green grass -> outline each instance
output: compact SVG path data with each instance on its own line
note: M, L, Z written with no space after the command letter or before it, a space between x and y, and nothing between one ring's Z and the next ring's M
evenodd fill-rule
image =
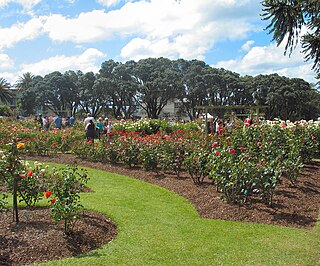
M319 265L320 227L319 221L313 230L306 230L259 224L236 222L204 219L200 218L192 204L183 198L171 192L159 187L127 177L88 168L91 179L89 185L95 193L82 194L82 201L86 208L95 210L110 216L116 223L118 227L118 235L116 239L100 248L75 258L49 262L44 265L300 265Z

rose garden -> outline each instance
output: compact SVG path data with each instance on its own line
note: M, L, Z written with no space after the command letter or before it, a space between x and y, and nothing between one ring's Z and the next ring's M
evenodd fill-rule
M318 219L320 185L319 176L320 126L312 121L255 121L250 125L238 122L232 131L225 130L220 136L206 134L201 122L171 123L164 120L147 120L116 122L112 134L102 136L93 142L85 140L82 123L60 130L54 128L44 131L33 120L19 121L7 119L1 121L0 214L4 222L1 229L0 260L1 265L19 265L28 263L48 261L52 265L127 264L173 264L184 265L188 263L210 264L267 265L310 265L317 261L320 234ZM54 226L60 226L60 234L46 241L49 245L44 248L40 238L29 240L41 230L47 231ZM50 241L64 239L68 246L59 251L59 245L55 245L56 254L46 256L42 253L51 254ZM87 231L69 252L71 244L83 231ZM35 246L36 251L24 250L23 245ZM101 235L107 236L104 241L96 244L96 239L102 239ZM94 224L102 230L96 235ZM90 242L86 248L79 247L85 242ZM40 219L36 214L41 212L46 213ZM66 260L56 260L66 257L72 257ZM80 226L87 218L87 224Z

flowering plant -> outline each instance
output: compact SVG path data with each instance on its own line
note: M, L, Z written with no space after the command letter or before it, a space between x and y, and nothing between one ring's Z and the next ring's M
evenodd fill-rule
M45 193L45 197L49 199L51 207L50 213L52 218L56 222L63 220L64 222L64 233L69 234L72 229L73 222L78 219L80 215L83 208L80 202L80 193L83 189L88 180L87 172L81 168L80 172L77 167L72 165L65 168L58 169L54 169L49 186L49 190Z

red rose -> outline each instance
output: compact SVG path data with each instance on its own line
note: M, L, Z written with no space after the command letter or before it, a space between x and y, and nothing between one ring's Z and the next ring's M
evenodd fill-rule
M244 147L240 147L239 150L244 151L246 149Z
M230 148L230 152L229 150L230 154L236 153L236 150L232 148L231 150Z
M33 173L32 171L29 171L27 174L28 177L31 177Z
M55 197L54 200L53 198L50 202L51 205L55 203L56 201Z
M216 156L219 156L220 154L219 150L218 152L217 150L215 153Z
M216 142L213 142L212 146L214 147L218 147L219 145L219 143L215 141Z
M51 191L47 191L46 193L45 191L45 197L48 198L52 195L52 192Z
M20 177L22 179L23 179L27 176L25 174L21 174Z

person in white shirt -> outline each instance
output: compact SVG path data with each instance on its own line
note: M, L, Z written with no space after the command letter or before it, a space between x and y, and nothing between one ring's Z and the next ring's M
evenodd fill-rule
M90 123L91 119L94 123L94 117L90 114L92 113L87 113L87 116L84 120L84 127L86 130L86 126Z

